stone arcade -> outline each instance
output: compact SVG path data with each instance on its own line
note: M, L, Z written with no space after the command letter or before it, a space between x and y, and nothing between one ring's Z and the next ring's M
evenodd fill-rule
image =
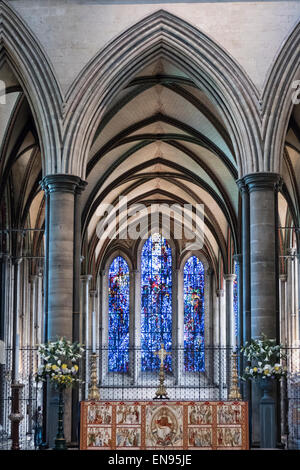
M220 428L213 439L217 442L240 442L238 434L230 434L222 420L231 384L231 351L263 333L283 344L287 351L288 378L272 388L277 410L274 425L278 447L300 448L299 421L299 377L300 155L300 3L296 1L222 1L214 0L158 1L0 0L0 143L0 286L0 448L10 448L11 384L23 383L21 406L24 417L20 424L20 448L34 448L37 409L42 411L42 444L52 447L56 431L57 398L48 387L38 387L33 378L39 364L36 345L59 336L84 343L87 349L80 372L85 384L65 397L65 435L69 446L79 446L79 402L88 399L90 351L96 349L101 402L120 402L133 403L120 428L120 443L138 438L127 430L139 420L134 402L152 401L158 382L159 361L154 354L163 342L168 355L165 361L166 386L170 400L194 404L187 442L210 442L210 432L200 429L207 418L205 403L221 403ZM262 394L257 385L242 385L243 400L249 403L250 447L261 446L259 402ZM181 237L177 237L184 206L204 205L204 236L202 246L190 246L195 227L191 213ZM101 442L107 438L108 415L102 410L95 416L96 426L104 426L103 436L91 431ZM162 222L166 206L172 207L170 231L167 235ZM106 237L97 236L108 205L113 208L105 221ZM163 415L166 425L155 431L163 436L163 428L173 426L171 417ZM124 237L125 226L132 234L139 226L140 238ZM128 217L122 212L122 197L127 197ZM157 214L155 224L149 225L150 212ZM226 410L233 422L237 410Z

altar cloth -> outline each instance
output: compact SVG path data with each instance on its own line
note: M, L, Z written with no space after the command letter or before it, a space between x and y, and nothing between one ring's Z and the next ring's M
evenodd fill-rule
M171 401L155 400L153 401L81 401L81 426L80 449L99 450L167 449L184 450L202 449L223 450L244 450L248 449L248 402L234 401L217 402L207 401Z

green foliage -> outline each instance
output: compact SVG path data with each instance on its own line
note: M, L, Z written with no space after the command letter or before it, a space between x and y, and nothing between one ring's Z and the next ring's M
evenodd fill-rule
M78 372L79 368L78 363L84 351L83 345L77 343L73 343L63 337L58 339L58 340L39 345L38 351L43 363L38 369L35 378L37 382L44 382L48 380L58 389L64 389L72 386L76 383L81 382L78 376Z
M246 342L244 346L241 350L243 354L251 364L245 367L243 375L241 376L242 380L251 380L259 378L264 379L268 378L279 379L286 375L286 369L282 366L281 361L286 358L286 354L282 353L283 346L276 344L276 340L267 338L263 333L259 339L253 339L249 342Z

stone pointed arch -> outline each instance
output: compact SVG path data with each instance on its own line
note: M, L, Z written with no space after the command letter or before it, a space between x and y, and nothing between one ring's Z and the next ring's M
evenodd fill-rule
M218 109L230 134L234 147L240 175L258 170L262 160L260 133L260 120L257 89L237 62L220 46L208 36L182 19L164 10L159 10L135 24L112 41L91 60L78 76L68 91L66 98L67 102L63 161L64 171L80 175L84 178L88 154L96 128L107 107L120 90L134 77L137 72L159 57L164 57L186 72L193 81L204 90Z
M296 90L292 86L293 82L300 79L300 20L298 22L289 35L281 47L273 63L265 84L261 99L263 116L262 127L262 136L264 143L264 165L260 170L269 172L280 173L284 142L290 117L294 106L292 97Z
M44 174L59 173L61 164L61 146L62 98L62 94L57 80L49 60L45 53L39 44L37 39L18 15L5 1L0 0L0 62L7 61L18 80L26 96L32 111L38 131L41 149L43 170Z

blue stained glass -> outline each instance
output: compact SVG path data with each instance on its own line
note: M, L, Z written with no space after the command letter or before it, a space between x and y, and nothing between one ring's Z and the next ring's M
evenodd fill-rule
M195 256L191 256L186 262L184 268L184 362L186 371L190 371L201 372L205 370L204 349L204 267L201 261Z
M238 303L239 299L238 298L238 284L239 270L238 263L236 262L234 262L234 268L236 276L236 278L233 283L233 303L234 307L235 327L235 335L237 338L238 334L239 323L238 314L239 308Z
M143 371L150 371L159 369L160 363L158 357L154 355L154 352L160 349L162 341L166 350L170 352L172 345L172 256L171 249L165 238L158 233L150 236L143 246L141 257L141 346L142 350L141 361L141 367ZM164 362L166 370L171 371L171 357L169 354Z
M129 269L126 261L122 257L117 256L110 265L108 278L109 284L109 307L108 342L108 370L111 372L127 372L129 363Z

